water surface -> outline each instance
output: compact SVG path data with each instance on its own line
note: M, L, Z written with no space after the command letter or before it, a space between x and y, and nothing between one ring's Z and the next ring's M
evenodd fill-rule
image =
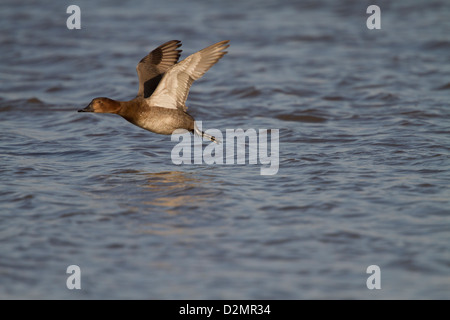
M68 1L19 3L6 0L0 6L1 49L0 76L0 298L51 299L381 299L448 299L450 290L449 220L450 148L450 5L445 1L378 1L382 19L380 31L366 29L366 8L373 3L365 1L242 1L230 3L222 1L77 1L81 9L81 30L68 30L66 25ZM99 95L126 101L137 94L136 63L151 50L170 39L183 40L183 57L220 40L231 39L229 53L192 87L188 100L189 112L208 129L280 129L279 172L273 176L260 176L260 165L173 165L170 153L176 142L133 126L115 115L81 114L75 112ZM73 264L81 266L82 290L66 289L66 267ZM378 265L381 270L381 290L367 290L367 266Z

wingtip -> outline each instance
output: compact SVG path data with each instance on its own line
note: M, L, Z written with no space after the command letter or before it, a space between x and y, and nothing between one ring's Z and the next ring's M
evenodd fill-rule
M174 42L172 43L176 44L175 48L176 50L174 51L178 52L179 56L183 50L182 49L178 49L182 46L182 42L179 40L173 40L169 42Z
M175 51L180 52L183 50L177 48L182 47L182 42L179 40L172 40L168 41L159 46L159 48L163 48L178 49Z
M182 41L178 40L173 40L170 42L172 42L176 43L176 47L179 48L181 45L182 47Z
M230 43L229 45L230 40L224 40L218 43L221 48L222 52L224 52L225 55L226 53L227 55L228 51L222 51L228 48L229 46L230 48Z

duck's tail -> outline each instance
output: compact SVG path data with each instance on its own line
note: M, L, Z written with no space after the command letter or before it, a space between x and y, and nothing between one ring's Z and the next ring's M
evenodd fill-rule
M221 141L213 136L206 133L198 128L196 124L194 122L194 133L203 138L209 139L209 140L214 142L215 143L220 144L221 142Z

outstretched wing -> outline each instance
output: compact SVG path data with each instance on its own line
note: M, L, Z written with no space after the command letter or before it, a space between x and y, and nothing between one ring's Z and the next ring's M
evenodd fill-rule
M225 49L229 47L227 39L212 45L197 52L189 56L182 61L176 64L166 71L153 94L147 99L147 103L152 106L156 106L174 109L178 108L186 111L185 103L191 86L194 81L202 77L221 57L227 53Z
M176 49L181 46L181 42L177 40L173 40L163 44L149 53L148 55L141 59L136 68L139 80L139 88L137 96L145 98L150 97L158 85L164 73L178 61L181 51Z

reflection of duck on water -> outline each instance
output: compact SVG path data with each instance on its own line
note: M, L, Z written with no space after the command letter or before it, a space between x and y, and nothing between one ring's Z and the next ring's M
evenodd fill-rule
M202 206L205 200L217 195L217 189L212 189L209 185L209 180L203 176L200 179L197 174L177 171L167 171L155 173L151 173L135 170L119 170L114 172L114 179L120 178L121 181L132 181L132 186L125 182L128 187L121 193L126 200L123 204L129 210L140 213L160 211L171 214L175 214L182 213L186 206Z

